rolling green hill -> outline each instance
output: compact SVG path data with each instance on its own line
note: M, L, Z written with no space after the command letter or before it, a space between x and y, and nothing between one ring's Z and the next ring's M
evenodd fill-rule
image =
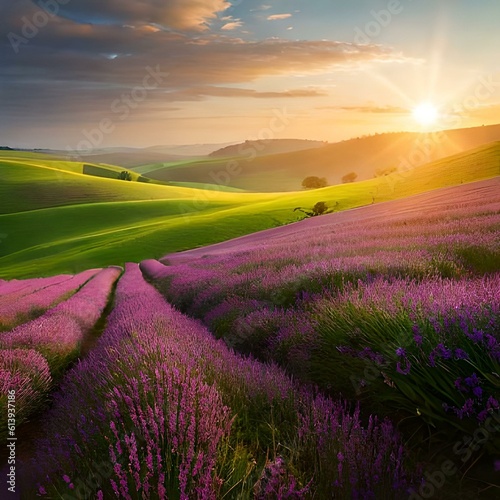
M0 215L0 278L21 278L77 271L89 268L159 257L169 253L214 243L294 221L299 217L292 210L299 206L309 208L319 201L325 201L337 211L404 197L431 190L493 177L500 175L500 141L480 148L407 171L352 184L339 185L312 191L283 193L239 193L203 190L181 187L151 185L86 176L76 172L81 165L38 160L9 160L0 155L0 170L3 180L0 186L0 206L4 215Z
M229 186L256 192L293 191L301 188L302 180L308 176L326 177L330 185L340 184L344 175L354 171L358 176L358 180L372 179L376 173L389 169L395 169L408 162L414 166L437 160L500 140L500 125L489 126L445 131L439 138L434 134L404 133L389 133L349 140L317 148L280 154L268 154L264 156L256 156L267 152L254 150L249 146L244 148L241 156L205 159L192 162L157 164L141 167L141 171L150 178L163 181L213 183L218 173L226 169L230 164L240 172L230 178Z
M188 199L193 197L193 189L180 186L169 186L123 181L86 175L82 173L84 164L46 159L42 157L34 157L30 153L25 157L17 152L17 156L0 154L0 214L6 214L52 207L100 202L170 199ZM219 195L213 190L208 198L216 199ZM248 194L249 200L260 197L254 194ZM112 167L117 172L121 171L119 167ZM221 193L222 200L227 195Z

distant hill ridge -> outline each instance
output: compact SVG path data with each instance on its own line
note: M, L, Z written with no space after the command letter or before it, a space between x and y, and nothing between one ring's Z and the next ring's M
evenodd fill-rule
M213 183L218 180L231 187L257 192L294 191L302 189L302 180L308 176L325 177L330 185L341 184L343 176L352 172L357 173L357 181L372 179L376 176L383 176L395 170L410 170L417 166L458 154L500 140L500 125L460 129L429 133L418 133L410 132L388 133L367 136L298 151L260 156L247 154L236 160L238 165L234 168L234 161L222 157L196 161L164 168L153 169L144 175L156 180L182 182ZM228 164L238 175L228 175ZM267 147L263 152L268 153Z
M248 140L243 143L235 144L214 151L208 155L213 158L224 157L245 156L250 154L253 156L261 156L273 154L287 153L301 150L320 148L326 146L328 143L324 141L307 140L299 139L270 139L268 140Z

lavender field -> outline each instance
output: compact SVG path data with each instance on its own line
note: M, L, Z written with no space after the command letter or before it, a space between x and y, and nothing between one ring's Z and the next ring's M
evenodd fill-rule
M317 218L221 244L134 264L51 278L0 282L0 379L1 433L4 438L13 430L6 418L9 399L15 390L17 436L22 440L30 420L41 425L23 454L19 480L23 498L228 499L315 499L494 498L499 486L497 477L500 458L500 192L498 179L421 195L410 201L404 200Z

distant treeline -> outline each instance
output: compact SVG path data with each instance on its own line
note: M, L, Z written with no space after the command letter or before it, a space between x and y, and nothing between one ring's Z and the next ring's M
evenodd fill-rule
M129 173L126 171L119 172L108 168L85 164L83 166L83 174L94 176L107 178L114 179L128 180L132 180L131 176L126 178L121 175L124 173ZM151 179L141 176L136 179L138 183L139 182L143 182L147 183L151 181L149 180Z

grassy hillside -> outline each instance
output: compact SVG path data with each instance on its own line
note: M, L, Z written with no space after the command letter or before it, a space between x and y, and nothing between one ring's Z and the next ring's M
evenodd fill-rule
M306 176L313 175L327 178L331 185L341 183L342 176L351 172L358 173L358 180L365 180L373 178L377 170L393 169L408 161L414 166L440 159L481 146L500 139L500 125L447 131L443 139L436 141L432 134L403 133L384 134L351 140L325 146L321 148L282 154L255 157L249 147L243 157L222 158L217 160L203 160L189 163L160 165L152 165L146 176L162 181L213 182L213 175L226 169L228 165L236 162L241 172L230 179L230 186L256 192L277 191L293 191L301 188L301 182Z
M479 149L420 167L412 171L352 184L335 186L313 191L269 194L223 192L166 186L157 186L98 178L70 172L70 168L79 169L78 165L49 162L38 165L27 160L23 163L3 160L0 165L4 180L0 187L0 206L5 214L0 216L0 278L18 278L79 271L88 268L140 260L214 243L295 221L301 216L292 210L299 206L309 208L319 201L325 201L336 211L405 197L422 192L500 175L500 142ZM67 170L58 170L57 165Z
M315 148L324 147L327 143L322 141L318 141L297 139L270 139L268 140L248 140L243 143L232 145L216 150L209 154L210 157L223 157L240 156L244 155L248 148L252 148L258 156L272 154L287 153Z
M8 214L52 207L103 202L113 202L147 200L190 199L195 198L197 191L180 186L166 186L124 181L95 177L82 174L83 163L48 160L39 157L31 159L30 155L24 158L18 154L8 156L0 154L0 172L2 181L0 185L0 214ZM224 202L240 202L228 194L211 191L210 195L207 195L210 200L220 199ZM248 201L261 200L261 195L247 194Z

